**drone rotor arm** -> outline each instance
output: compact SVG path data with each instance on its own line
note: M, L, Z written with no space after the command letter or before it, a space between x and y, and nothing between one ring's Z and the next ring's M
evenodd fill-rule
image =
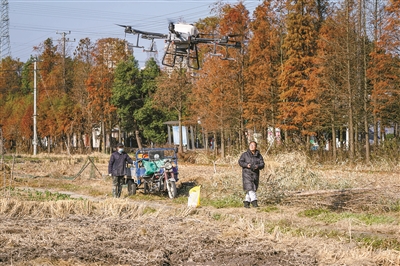
M208 44L212 44L216 42L216 40L215 39L207 38L195 38L194 40L198 43Z
M141 35L141 38L150 40L159 39L166 39L169 37L165 34L153 33L144 33L144 31Z

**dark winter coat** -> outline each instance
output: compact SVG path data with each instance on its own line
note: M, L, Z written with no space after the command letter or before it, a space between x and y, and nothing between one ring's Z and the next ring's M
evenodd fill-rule
M133 164L133 160L131 159L127 153L123 152L121 154L117 151L116 151L111 154L111 156L109 162L108 169L108 173L112 175L113 176L124 176L126 173L126 164L127 162L131 164Z
M257 191L259 184L259 176L260 170L264 168L264 161L262 156L258 150L256 150L254 154L249 150L248 150L242 154L238 162L239 164L242 168L242 172L243 190L247 192L250 191ZM248 168L248 164L252 165L250 166L252 167ZM255 166L257 166L257 169L255 169Z

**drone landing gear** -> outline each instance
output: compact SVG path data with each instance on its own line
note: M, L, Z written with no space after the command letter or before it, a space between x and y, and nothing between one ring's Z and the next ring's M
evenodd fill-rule
M182 45L183 44L177 45L172 42L168 42L168 45L165 52L162 60L162 64L166 66L173 67L174 67L176 63L179 63L183 61L183 58L186 58L186 63L189 68L197 70L199 69L199 65L198 52L197 45L192 45L188 44Z
M228 46L228 44L223 45L225 49L225 55L221 53L217 53L217 43L214 43L214 47L213 52L211 55L211 56L215 56L220 57L221 60L228 60L233 61L236 59L229 57ZM233 47L231 46L229 46L229 47ZM237 47L235 46L234 46L235 48Z

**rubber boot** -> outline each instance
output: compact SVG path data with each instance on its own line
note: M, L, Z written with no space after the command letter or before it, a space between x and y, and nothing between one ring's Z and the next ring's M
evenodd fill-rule
M255 200L251 202L252 206L256 208L258 208L259 207L257 203L257 200Z
M122 190L122 185L120 185L118 186L117 197L120 198Z
M112 191L112 196L115 198L117 198L118 188L118 186L113 186Z
M245 209L246 208L250 208L250 202L246 201L243 201Z

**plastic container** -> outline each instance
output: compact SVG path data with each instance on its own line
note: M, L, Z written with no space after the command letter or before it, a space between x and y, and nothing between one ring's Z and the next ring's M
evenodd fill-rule
M195 208L200 206L200 196L201 184L200 186L196 186L191 189L190 189L189 193L188 202L188 206L191 207L195 207Z

